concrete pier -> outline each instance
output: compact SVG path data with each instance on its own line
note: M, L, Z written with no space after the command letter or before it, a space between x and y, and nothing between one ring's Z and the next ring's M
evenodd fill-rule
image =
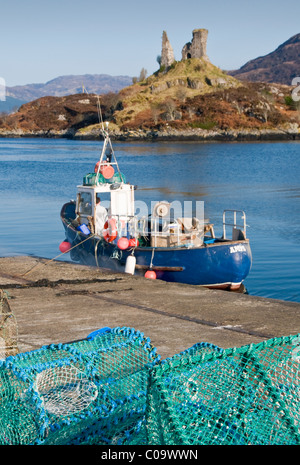
M0 288L7 292L10 298L9 303L18 325L18 348L20 352L35 350L44 345L83 339L91 332L103 327L131 327L142 332L148 337L162 358L170 357L186 349L199 342L209 342L224 348L240 346L258 342L275 337L292 335L300 333L300 303L282 301L217 290L210 290L201 287L171 283L107 271L60 261L53 261L36 257L17 256L0 258Z

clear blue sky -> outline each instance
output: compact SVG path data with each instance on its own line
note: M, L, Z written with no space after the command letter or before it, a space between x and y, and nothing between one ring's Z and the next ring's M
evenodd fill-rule
M157 57L161 52L162 31L166 30L176 58L180 61L182 46L192 39L192 30L196 28L205 28L209 29L207 52L212 63L226 70L238 68L249 60L269 53L292 36L300 32L300 0L250 0L150 0L146 1L132 0L0 0L0 77L4 78L7 86L46 82L60 75L79 74L104 74L138 76L143 66L151 74L158 69Z

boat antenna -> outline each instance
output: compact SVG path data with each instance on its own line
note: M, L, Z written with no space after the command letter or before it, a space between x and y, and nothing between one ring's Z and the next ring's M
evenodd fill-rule
M98 111L99 123L101 124L102 128L102 132L106 131L104 129L104 124L102 116L101 106L100 103L100 99L98 95L97 97L97 107Z

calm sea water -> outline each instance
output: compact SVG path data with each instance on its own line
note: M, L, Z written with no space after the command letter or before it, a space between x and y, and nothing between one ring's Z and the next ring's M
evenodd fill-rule
M148 202L157 200L204 201L205 214L214 224L217 233L221 231L223 209L243 209L247 216L247 236L251 242L253 257L253 265L245 284L248 294L300 302L300 142L208 143L137 143L115 143L114 147L121 170L128 181L137 185L136 199ZM100 154L102 142L37 139L0 139L0 211L1 225L0 256L29 255L62 259L58 247L65 235L60 220L60 210L63 203L76 197L76 186L82 182L83 175L92 172Z

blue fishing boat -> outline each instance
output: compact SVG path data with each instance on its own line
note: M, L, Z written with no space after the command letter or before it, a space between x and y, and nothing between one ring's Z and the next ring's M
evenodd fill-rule
M179 216L175 216L172 204L165 201L157 202L149 213L141 208L141 204L136 208L135 194L136 186L126 182L125 175L121 173L107 128L102 125L102 133L104 141L99 161L95 164L94 171L85 175L82 184L77 187L77 199L64 204L61 210L61 218L65 231L65 240L59 245L62 253L70 252L71 260L83 264L171 282L183 283L208 287L234 290L239 289L251 269L252 257L249 241L246 237L246 216L243 211L231 210L223 211L222 237L216 237L213 224L204 217L202 208L197 216L187 216L183 213ZM100 228L98 219L99 197L102 205ZM228 226L231 232L231 237L227 237ZM143 211L143 215L137 215L136 210Z

